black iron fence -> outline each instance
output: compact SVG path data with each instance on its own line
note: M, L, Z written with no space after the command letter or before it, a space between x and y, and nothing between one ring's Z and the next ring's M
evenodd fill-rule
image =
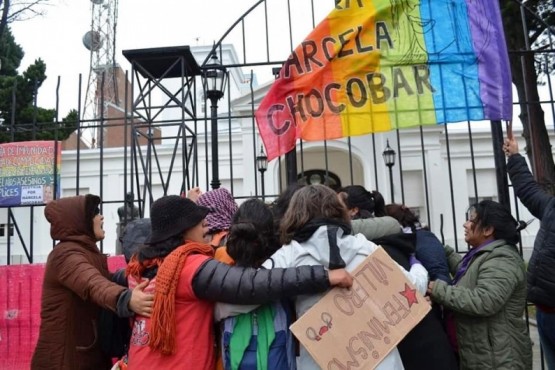
M276 74L289 53L326 12L311 1L299 2L261 1L249 8L212 47L181 47L127 51L123 53L131 64L131 70L125 73L108 68L99 75L95 113L90 117L83 116L84 85L80 76L75 102L76 115L63 121L58 113L53 122L20 122L7 118L0 123L0 135L9 141L42 139L47 131L51 140L61 140L72 125L77 129L63 142L62 185L62 196L92 192L101 196L104 215L112 213L125 204L125 194L132 193L141 218L147 216L151 201L164 194L184 192L195 185L207 190L214 186L214 165L219 171L217 180L230 189L238 201L251 197L261 197L270 202L291 182L325 183L331 186L359 184L382 192L387 199L410 205L443 241L465 252L466 246L459 235L467 206L474 201L489 197L511 206L517 218L530 217L510 191L501 146L505 128L503 122L462 123L429 129L424 127L321 142L299 142L296 149L262 168L256 159L264 156L253 113L268 87L256 82ZM531 108L541 111L546 129L540 133L549 140L554 135L555 99L554 76L555 48L551 42L552 32L547 32L548 43L536 50L529 43L524 50L510 50L511 60L522 59L519 80L525 81L523 94L515 93L515 110L524 121L532 117ZM3 264L42 262L51 244L42 215L44 205L0 208L0 255ZM202 79L213 53L217 55L229 80L218 107L213 108L202 86ZM115 76L119 84L119 101L106 101L104 81ZM387 142L395 152L396 163L389 166L381 159ZM535 234L527 234L522 247L525 258ZM527 127L535 129L536 122L519 129L515 120L515 134L530 135ZM56 113L60 98L60 77L56 91L41 91L40 94L56 94ZM100 246L113 254L116 236ZM532 82L525 66L529 57L535 64ZM523 24L533 15L521 4ZM14 85L13 110L18 105L18 97ZM536 145L532 134L530 145ZM213 157L215 144L219 149ZM553 154L544 152L535 156Z

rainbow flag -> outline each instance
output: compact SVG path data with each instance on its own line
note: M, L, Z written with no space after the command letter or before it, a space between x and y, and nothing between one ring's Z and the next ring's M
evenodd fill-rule
M512 120L512 97L510 69L498 2L490 0L342 0L294 51L284 64L277 79L255 113L257 124L270 160L293 149L297 139L312 140L332 139L423 125L433 125L471 120Z

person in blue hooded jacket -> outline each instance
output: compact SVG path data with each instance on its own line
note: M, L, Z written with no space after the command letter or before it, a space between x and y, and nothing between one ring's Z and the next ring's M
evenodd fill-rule
M388 204L385 208L386 214L396 219L401 225L405 233L415 234L416 238L416 257L424 266L428 271L430 280L442 280L449 284L451 283L451 279L447 262L444 251L444 247L438 238L430 231L422 227L418 217L405 205L397 204Z

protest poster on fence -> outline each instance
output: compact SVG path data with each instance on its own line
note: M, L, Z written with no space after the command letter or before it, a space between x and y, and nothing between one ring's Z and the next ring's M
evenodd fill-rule
M294 323L290 328L293 333L322 369L374 369L379 363L430 310L431 306L407 279L399 268L383 249L379 248L365 259L352 273L354 280L352 289L334 288Z
M53 141L29 141L25 142L19 142L0 144L0 207L39 204L43 204L53 199L55 194L58 199L60 195L61 145Z

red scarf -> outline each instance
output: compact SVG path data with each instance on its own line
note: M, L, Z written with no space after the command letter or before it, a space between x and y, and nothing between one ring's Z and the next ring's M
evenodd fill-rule
M191 254L200 254L212 257L214 253L212 246L202 243L187 241L185 244L177 248L164 258L162 262L158 259L150 260L140 264L135 260L131 260L127 270L128 274L135 277L137 273L146 270L149 266L158 265L159 267L157 272L153 310L151 318L151 336L149 346L154 350L159 350L162 354L167 355L174 354L176 345L175 340L175 331L176 327L175 318L175 297L180 274L186 262L187 257ZM140 275L138 281L140 281Z
M128 264L125 272L126 276L131 276L135 281L140 282L145 271L155 266L159 268L164 260L163 258L157 258L146 260L141 263L138 259L135 253L131 258Z

